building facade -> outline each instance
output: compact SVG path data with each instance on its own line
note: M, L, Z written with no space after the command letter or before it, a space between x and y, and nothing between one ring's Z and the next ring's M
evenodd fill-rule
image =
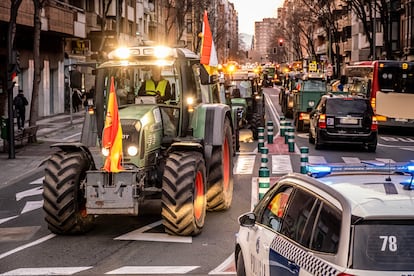
M220 36L215 37L220 62L224 62L237 53L238 41L237 13L234 9L234 5L226 0L213 0L209 1L193 0L174 1L158 0L117 0L113 1L95 0L49 0L41 10L41 36L40 41L41 79L38 98L39 102L37 118L70 111L70 98L71 90L70 77L73 70L80 71L82 77L80 89L85 91L91 89L94 83L93 70L108 52L120 45L136 45L149 42L186 47L195 52L199 51L200 34L202 26L202 17L204 9L218 16L210 16L211 19L219 18L212 23L213 33L220 31ZM34 8L32 0L23 0L18 10L16 36L14 48L20 55L20 71L15 79L16 84L13 89L13 96L17 95L18 89L22 89L30 102L32 96L34 69L33 54ZM0 6L0 116L8 117L7 92L8 28L10 20L11 1L1 1ZM30 108L28 108L26 118L29 118Z

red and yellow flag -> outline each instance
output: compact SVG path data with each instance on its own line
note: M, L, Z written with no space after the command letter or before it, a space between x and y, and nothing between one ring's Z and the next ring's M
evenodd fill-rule
M218 65L218 61L217 54L214 43L213 38L208 19L207 11L204 12L203 25L202 42L200 62L202 64L214 67Z
M109 172L118 172L123 169L121 165L122 153L122 129L119 116L118 109L117 99L115 91L114 83L114 79L115 78L111 77L110 91L109 95L107 113L106 112L105 124L103 132L103 142L102 140L103 148L109 149L109 154L105 161L104 169Z

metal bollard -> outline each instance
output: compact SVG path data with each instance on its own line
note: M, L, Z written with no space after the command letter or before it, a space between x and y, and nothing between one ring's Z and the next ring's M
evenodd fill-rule
M263 198L264 194L269 190L270 186L270 170L267 168L260 168L259 171L259 200Z
M300 160L300 170L301 174L306 174L307 172L307 167L309 156L309 148L307 147L300 147L300 151L301 155Z
M286 121L284 116L282 116L284 115L280 116L280 133L281 137L284 137L285 136L286 126Z
M291 127L291 131L289 136L288 139L288 151L290 152L294 152L294 129L295 128Z
M264 141L265 143L264 136L264 127L258 127L258 150L259 152L261 148L264 147Z
M268 144L273 144L273 140L274 136L273 131L274 127L273 126L273 121L268 121L267 124L267 138Z
M260 167L263 168L268 168L268 161L269 161L268 157L269 149L266 147L262 147L261 150L261 163Z

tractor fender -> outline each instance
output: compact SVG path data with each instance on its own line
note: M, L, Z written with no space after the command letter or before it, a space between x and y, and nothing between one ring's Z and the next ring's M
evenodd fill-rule
M189 150L193 151L197 151L203 153L203 146L202 144L198 142L188 141L178 141L180 142L176 142L172 143L168 150L168 152L179 151L189 151Z
M84 152L87 157L89 161L89 166L90 170L96 170L95 162L91 153L87 146L82 143L75 142L77 143L56 143L51 145L50 147L53 148L58 148L63 151L66 152Z
M224 104L218 104L206 106L206 119L204 129L204 144L212 146L221 146L223 142L224 132L224 123L227 118L230 122L233 135L234 133L234 122L232 119L231 112L232 112L229 106Z

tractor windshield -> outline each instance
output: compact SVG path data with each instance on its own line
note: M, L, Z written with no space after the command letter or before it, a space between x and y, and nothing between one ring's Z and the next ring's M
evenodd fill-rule
M106 98L106 96L109 92L110 82L111 77L114 77L115 91L118 98L118 103L120 106L140 103L144 101L155 103L165 103L167 104L178 101L180 97L177 93L180 84L179 80L177 76L175 67L171 65L165 66L152 65L150 66L135 65L133 66L116 66L99 69L96 82L97 88L97 92L102 91L102 95Z

